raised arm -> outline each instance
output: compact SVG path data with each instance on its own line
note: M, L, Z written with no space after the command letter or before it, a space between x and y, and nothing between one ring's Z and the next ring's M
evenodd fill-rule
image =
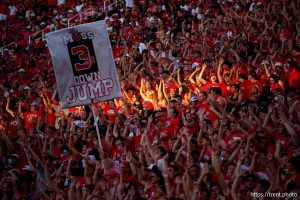
M155 159L155 154L149 138L148 134L150 131L153 119L151 116L148 118L148 122L147 127L144 133L145 135L146 142L147 148L150 154L154 161L158 161L156 160Z
M145 92L145 79L142 79L141 81L140 94L141 96L144 100L147 99Z
M227 185L226 185L223 172L221 171L220 162L220 161L215 150L212 150L212 166L213 166L215 171L218 176L218 179L220 187L222 191L225 196L228 196L230 191Z
M207 66L205 65L207 64L203 64L202 67L202 69L198 78L199 78L201 83L205 85L206 85L207 81L201 77L203 77L203 74Z
M299 139L299 138L296 131L291 123L290 123L281 109L278 109L279 115L282 120L285 127L287 131L291 137L292 138L292 142L293 142L295 146L298 146L300 142Z
M222 76L222 65L224 61L224 58L222 57L220 57L218 65L218 70L217 75L220 83L224 82L223 81Z
M164 80L162 80L162 90L164 91L162 91L166 100L169 106L169 97L166 91L165 84Z
M196 68L196 70L189 76L189 80L192 84L196 84L196 80L195 82L194 77L200 70L200 68Z
M6 110L12 117L16 117L15 116L12 110L10 110L10 97L7 97Z
M111 150L112 144L110 140L109 135L110 131L109 133L111 125L111 124L110 122L107 127L106 133L105 136L105 141L109 150L110 148Z

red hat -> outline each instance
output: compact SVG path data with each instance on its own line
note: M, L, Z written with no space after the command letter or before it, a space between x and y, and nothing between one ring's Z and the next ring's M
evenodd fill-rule
M211 72L210 74L210 78L212 76L217 76L217 73L215 72Z
M172 90L177 90L177 86L174 84L170 86L169 89Z

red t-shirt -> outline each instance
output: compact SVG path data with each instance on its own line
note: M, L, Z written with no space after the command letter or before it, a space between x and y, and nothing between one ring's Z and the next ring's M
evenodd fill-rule
M270 88L270 91L273 91L277 89L283 90L283 87L277 83L276 84L272 84Z
M217 87L221 88L221 84L220 83L216 83L206 82L206 86L210 88L213 87Z
M104 110L104 114L109 118L107 119L111 122L114 122L116 117L116 113L115 113L114 109L111 108L107 106Z
M18 136L18 129L19 123L17 118L15 117L10 117L9 122L8 136L12 138L14 138Z
M294 69L289 73L288 78L288 82L290 87L300 88L300 72L295 69Z
M49 111L47 115L48 125L53 126L55 125L56 118L55 113L53 110L51 114Z
M124 155L125 155L124 150L125 149L119 149L116 147L112 147L111 150L111 158L114 160L121 160Z
M134 145L133 143L134 149L134 151L137 151L141 141L141 135L136 136L132 137L133 141Z
M240 83L240 88L243 94L243 99L245 100L249 98L251 94L252 90L251 86L250 85L250 81L246 80L245 79L243 83Z
M166 127L159 131L160 136L165 135L163 134L167 134L167 138L166 138L163 140L162 141L163 145L168 149L169 149L169 139L173 137L174 137L174 129L173 125L170 124L170 121L168 121Z
M260 92L262 91L262 86L260 82L261 81L256 80L256 81L251 82L253 81L249 81L249 86L251 89L252 92L252 86L257 86L258 87Z
M230 85L228 85L223 81L221 84L222 96L225 97L227 93L228 94L231 95L232 93L232 89Z
M32 122L35 121L36 121L37 123L39 114L36 110L36 112L26 112L21 115L22 118L23 116L25 123L25 127L27 131L28 136L30 133L30 131L32 127Z
M214 123L218 118L216 114L211 110L208 108L207 108L204 114L205 118L210 120L212 124L213 127Z

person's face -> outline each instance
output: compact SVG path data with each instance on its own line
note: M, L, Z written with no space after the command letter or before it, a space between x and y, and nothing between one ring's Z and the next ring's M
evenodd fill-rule
M83 145L82 149L82 153L85 154L87 149L87 146L85 145Z
M239 125L235 123L232 123L231 126L231 131L237 131L239 127Z
M163 117L164 115L164 111L163 113L160 109L156 112L155 117L156 118Z
M182 101L182 99L178 97L177 99L176 97L177 101L177 105L181 105Z
M158 181L158 178L156 174L152 172L153 173L151 173L149 178L150 178L151 183L154 183Z
M131 96L133 95L133 90L128 90L128 95Z
M116 140L115 145L118 149L123 149L123 145L121 141L122 140Z
M227 170L227 174L228 176L232 176L234 172L235 168L235 166L233 165L229 165ZM228 157L229 157L229 156L228 155Z
M187 113L186 115L186 119L187 121L191 121L192 117L191 113Z
M168 167L168 173L169 177L173 179L175 175L175 171L173 167Z
M173 100L171 102L170 100L171 108L176 108L177 106L177 101Z
M168 78L168 74L167 74L163 72L161 73L160 74L160 78L163 79L167 79Z
M275 80L272 78L269 79L271 85L275 84Z
M255 179L252 177L251 177L247 179L246 182L246 187L250 188L254 188L256 185Z
M173 98L174 98L176 94L176 90L172 89L170 91L170 97Z
M86 188L88 187L83 186L82 189L83 196L84 195L86 195L91 193L90 189Z
M94 147L98 146L98 142L97 138L93 137L92 141L94 146L96 146Z
M184 72L188 73L190 70L190 69L189 65L184 65L183 68Z
M30 109L31 113L32 112L36 111L36 107L35 106L31 106Z
M171 64L169 61L165 61L163 64L164 69L165 68L169 67L170 63Z
M133 95L132 98L133 102L137 102L138 101L136 95Z
M251 80L255 80L254 79L252 75L248 75L248 80L253 81Z
M199 101L193 101L191 102L190 103L191 107L195 108L197 106L198 102Z
M150 89L151 87L151 83L147 81L145 84L146 89Z
M237 88L234 86L232 86L232 90L233 92L237 92Z
M37 97L36 100L38 103L41 103L42 99L39 97Z
M212 77L211 75L211 82L214 83L217 81L217 76L213 75Z
M205 100L206 100L206 96L204 94L200 93L198 97L199 97L199 101L202 102Z

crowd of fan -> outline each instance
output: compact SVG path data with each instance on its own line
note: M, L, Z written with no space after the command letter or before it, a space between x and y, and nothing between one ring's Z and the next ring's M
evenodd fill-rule
M71 0L29 0L25 1L0 1L1 47L14 41L17 45L4 48L0 57L0 137L0 199L27 199L128 200L140 199L161 200L167 199L198 200L253 199L253 193L277 192L295 194L283 199L293 199L300 191L300 100L299 96L300 76L300 3L296 0L151 0L136 0L133 7L127 7L123 4L103 12L103 1ZM76 24L106 19L115 61L123 94L122 98L87 106L65 109L61 109L49 52L42 39L28 41L28 36L37 31L47 28L52 31L67 27L67 19L88 8L93 8L93 15L83 16L83 21L75 20ZM101 139L100 147L95 126L98 122ZM97 119L93 117L90 106L95 106Z

